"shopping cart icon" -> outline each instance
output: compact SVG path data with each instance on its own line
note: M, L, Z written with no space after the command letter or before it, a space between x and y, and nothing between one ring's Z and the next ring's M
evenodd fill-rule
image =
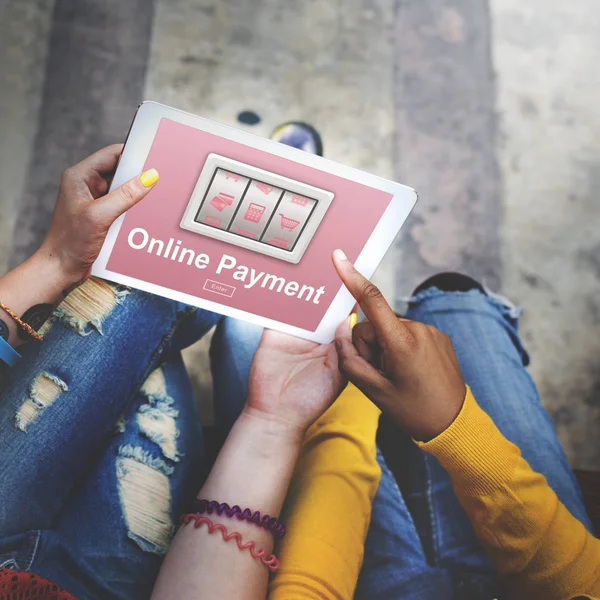
M281 229L287 229L291 232L292 231L299 225L300 221L289 218L284 216L283 213L280 213L281 219Z
M283 238L279 237L274 238L268 242L268 244L273 245L279 247L283 249L287 249L288 243L288 241Z
M256 188L263 192L263 193L267 195L271 193L275 188L262 182L257 182L256 184Z
M245 214L244 219L245 220L255 223L259 223L266 209L266 206L251 202L248 207Z
M215 217L209 216L205 216L204 221L205 224L210 225L216 227L220 227L222 222L222 219Z
M309 201L309 199L297 194L293 194L290 200L291 203L296 204L303 207L307 205Z
M240 177L240 175L226 171L224 172L226 180L233 179L236 183L239 181Z
M214 196L210 202L210 205L217 209L221 213L226 207L231 206L235 198L233 195L227 194L223 192L219 192L216 196Z
M251 238L256 239L257 235L255 233L243 229L238 226L236 226L239 235Z

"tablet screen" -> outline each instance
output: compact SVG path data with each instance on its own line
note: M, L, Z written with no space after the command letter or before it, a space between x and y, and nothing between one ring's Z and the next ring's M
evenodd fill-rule
M173 112L197 126L165 117L149 119L133 128L114 182L151 167L159 171L159 181L149 194L113 226L93 271L97 275L179 300L319 341L329 341L337 324L350 312L353 302L336 273L330 256L339 247L368 277L372 273L417 199L412 189L294 150L291 158L287 147L152 103L146 110L149 115ZM139 156L145 148L143 164Z

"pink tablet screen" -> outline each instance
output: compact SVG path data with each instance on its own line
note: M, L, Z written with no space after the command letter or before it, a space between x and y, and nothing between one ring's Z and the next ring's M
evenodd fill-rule
M342 248L352 262L357 258L392 199L391 194L364 185L167 119L162 119L144 167L158 169L160 180L143 201L128 211L107 264L107 270L314 332L341 286L331 261L333 249ZM212 152L334 193L334 199L299 263L294 264L181 228L180 223L207 157ZM273 221L275 240L280 226L282 241L289 237L293 221ZM218 208L226 209L232 193L215 200L215 214L208 217L217 220ZM260 216L256 201L246 211L250 216L248 230Z

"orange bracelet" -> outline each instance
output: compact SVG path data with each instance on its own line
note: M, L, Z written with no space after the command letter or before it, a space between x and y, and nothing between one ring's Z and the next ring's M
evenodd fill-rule
M208 533L212 534L220 530L223 541L228 542L233 539L236 543L239 549L243 551L248 550L253 558L258 560L272 572L276 572L280 567L280 562L274 554L270 554L266 557L266 551L263 549L256 550L256 546L254 541L244 543L241 534L236 531L229 533L227 529L221 524L216 524L206 517L204 517L199 514L188 513L181 516L181 521L182 525L186 525L193 521L194 528L198 529L202 524L206 524L208 529Z
M23 321L12 311L4 304L0 301L0 308L4 310L8 315L12 317L15 322L33 339L38 342L43 342L43 337L36 332L31 326Z

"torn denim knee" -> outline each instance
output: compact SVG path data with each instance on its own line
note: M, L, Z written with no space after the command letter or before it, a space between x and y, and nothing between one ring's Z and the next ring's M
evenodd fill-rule
M447 296L455 296L485 298L491 303L502 309L503 313L512 320L517 320L523 313L523 308L513 303L510 299L503 295L492 291L484 285L485 294L476 289L465 291L448 291L442 290L436 287L431 287L423 290L414 296L403 297L399 300L406 303L411 307L415 307L427 300L433 298Z
M15 418L15 424L18 429L25 432L28 426L36 420L44 410L53 404L63 392L67 392L69 389L66 383L58 377L46 371L44 371L36 377L31 384L29 391L29 397L22 403L17 412Z
M516 305L503 295L491 291L484 286L485 292L475 289L464 291L445 291L435 287L428 288L411 297L404 299L408 304L407 318L419 321L427 321L427 317L433 313L443 314L450 318L453 313L475 312L495 317L499 319L511 339L521 358L522 364L526 367L530 362L530 358L522 343L518 334L519 319L523 312L522 307Z
M129 428L134 421L140 434L158 447L156 452L151 451L153 446L128 443L119 447L116 465L118 490L122 511L126 521L128 537L135 541L142 550L158 554L166 553L174 532L171 516L171 497L169 477L174 473L174 463L179 462L182 455L178 452L177 443L179 433L176 420L180 412L174 407L175 401L168 393L163 367L159 367L152 372L140 388L140 393L144 400L135 413L128 413L127 419L122 415L118 417L113 429L114 434L125 432L134 433L136 428Z
M130 445L124 445L119 448L116 464L116 472L119 497L128 532L128 537L137 543L142 550L162 555L166 553L174 533L174 527L171 517L171 496L169 478L174 469L161 459L154 457L146 450Z
M178 462L181 455L177 449L177 439L179 435L176 422L179 412L173 407L174 399L167 394L166 383L163 370L159 367L150 374L140 391L149 401L140 406L136 418L140 433L156 444L167 459Z
M58 321L73 329L81 336L89 335L94 330L102 335L102 323L117 305L122 303L130 290L122 286L119 286L97 278L90 278L70 293L56 309L53 314L40 330L40 335L44 335L51 328L53 323Z

